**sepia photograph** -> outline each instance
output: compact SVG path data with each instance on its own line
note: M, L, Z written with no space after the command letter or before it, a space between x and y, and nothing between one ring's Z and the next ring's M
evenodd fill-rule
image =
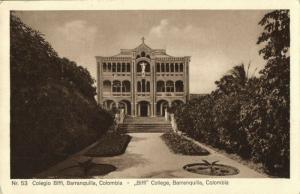
M88 10L32 11L10 10L10 172L11 179L111 179L134 178L210 178L214 177L237 178L290 178L290 11L285 9L279 10Z

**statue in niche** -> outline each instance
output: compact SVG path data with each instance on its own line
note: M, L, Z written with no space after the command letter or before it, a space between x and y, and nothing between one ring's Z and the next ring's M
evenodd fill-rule
M141 65L142 72L142 76L145 76L145 73L146 63L143 62L139 65Z

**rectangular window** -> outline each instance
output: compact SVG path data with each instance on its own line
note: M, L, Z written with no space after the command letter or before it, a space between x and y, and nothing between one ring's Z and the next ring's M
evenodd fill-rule
M106 72L107 71L107 67L106 63L103 63L103 72Z
M130 69L130 63L127 63L127 72L128 72L132 71Z
M160 72L160 64L158 62L156 65L156 72Z
M167 63L166 66L166 72L169 72L169 63Z
M125 63L122 63L122 72L126 72L126 67Z

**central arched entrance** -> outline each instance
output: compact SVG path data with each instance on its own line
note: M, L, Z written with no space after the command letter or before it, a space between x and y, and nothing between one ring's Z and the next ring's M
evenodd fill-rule
M138 110L138 116L145 117L150 116L150 106L149 102L145 101L140 101L138 105L139 105Z

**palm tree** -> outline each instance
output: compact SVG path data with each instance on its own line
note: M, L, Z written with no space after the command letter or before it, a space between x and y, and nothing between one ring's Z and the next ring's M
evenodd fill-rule
M241 64L234 67L230 70L228 74L223 76L220 80L215 82L218 88L219 92L223 93L227 95L233 93L234 93L245 90L247 84L250 79L249 72L250 64L249 62L248 67L246 71L244 64ZM255 68L254 72L251 77L253 77L254 74L256 70Z

